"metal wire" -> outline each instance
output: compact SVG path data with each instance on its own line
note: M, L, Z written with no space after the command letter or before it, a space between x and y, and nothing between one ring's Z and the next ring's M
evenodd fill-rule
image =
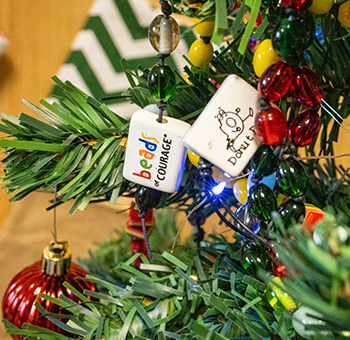
M57 185L55 185L54 194L54 198L53 202L54 206L53 211L53 229L52 233L54 240L55 243L57 243L57 214L56 209L57 191Z

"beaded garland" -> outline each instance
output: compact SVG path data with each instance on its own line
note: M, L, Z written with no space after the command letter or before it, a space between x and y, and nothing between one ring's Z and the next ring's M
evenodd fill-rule
M149 26L148 35L149 40L152 46L158 53L159 63L153 66L149 73L147 82L150 93L158 101L157 105L158 109L158 118L157 120L159 124L163 123L163 114L166 110L167 101L175 92L175 87L176 83L175 74L169 65L165 65L165 60L175 49L179 43L180 35L180 29L175 19L171 16L172 12L172 8L168 1L160 0L162 14L155 17ZM140 186L135 195L135 200L139 211L138 215L141 220L142 229L148 257L151 258L151 251L148 238L145 218L148 212L157 206L160 201L162 192L148 187Z
M271 220L273 211L278 211L286 227L305 218L306 212L303 196L308 185L308 176L301 162L296 160L297 148L309 145L317 137L320 127L320 118L318 112L322 98L322 82L318 75L306 66L301 66L297 63L303 53L311 44L315 31L313 17L307 9L312 5L312 0L281 0L287 14L275 28L270 39L263 41L255 52L253 62L254 69L258 77L259 105L260 110L255 119L255 129L263 143L256 152L252 160L253 168L249 179L242 178L235 181L233 185L233 191L236 198L242 205L235 215L229 210L218 196L213 201L214 208L220 218L233 229L239 230L243 240L242 257L245 269L251 270L265 262L268 266L270 259L262 260L265 253L261 246L268 249L272 259L274 279L279 287L269 286L271 296L270 303L274 309L287 309L293 313L297 308L293 300L279 289L284 284L278 276L286 276L285 267L273 250L273 244L257 235L260 227ZM200 37L192 45L189 52L190 63L195 67L200 68L210 63L213 57L213 47L210 40L214 29L214 22L194 19L195 28ZM274 104L288 93L304 107L288 124L285 114ZM211 164L201 157L199 165L197 155L189 151L189 159L199 169L199 173L203 178L214 177ZM276 180L275 187L266 185L263 179L273 175ZM220 213L219 205L233 218L233 224ZM275 192L288 198L278 205ZM192 84L186 74L185 79L187 83ZM163 98L170 92L164 89Z
M253 167L249 182L248 194L241 185L247 187L247 180L243 179L232 185L235 195L251 216L250 220L257 224L256 218L260 219L261 223L270 221L273 211L278 210L283 221L289 223L298 222L305 213L305 207L302 198L307 187L307 175L301 163L295 159L297 148L310 144L318 134L320 126L320 119L318 111L322 97L322 82L316 73L307 67L298 65L298 59L313 40L314 24L312 16L307 10L313 1L305 0L285 0L281 2L285 8L286 15L272 33L271 40L263 41L257 49L254 56L254 69L259 77L258 90L260 95L259 104L260 112L256 115L255 128L263 143L252 160ZM151 93L158 101L159 115L159 122L161 122L163 113L166 108L166 102L175 91L175 75L169 66L165 65L164 60L178 46L179 30L176 22L171 16L171 7L167 1L160 1L163 14L156 17L152 22L149 29L149 39L158 54L160 62L151 69L148 79L148 86ZM195 28L200 37L192 45L189 52L189 60L194 67L200 68L210 63L213 57L213 47L211 40L215 22L200 18L194 20ZM288 93L305 107L288 125L285 114L274 104ZM159 203L160 193L152 189L141 187L135 197L140 209L140 216ZM275 190L291 198L278 207L273 186L264 185L264 177L273 175L276 180ZM247 231L251 224L245 217L239 228ZM252 239L252 234L243 232L242 236L247 235ZM301 38L297 31L304 33ZM259 239L257 234L255 240Z
M282 3L285 8L286 16L274 30L272 36L273 51L268 53L273 56L275 50L282 60L268 65L263 72L255 65L255 69L259 69L260 78L258 84L258 89L261 97L259 101L260 111L255 120L255 128L263 143L257 154L267 153L266 144L270 148L272 155L276 155L279 159L276 171L276 183L277 191L292 198L279 207L279 212L285 224L292 224L299 221L305 214L305 208L302 198L307 187L307 175L301 163L295 159L298 147L303 147L311 143L318 134L320 126L320 118L318 112L322 98L322 81L316 73L307 67L298 65L298 58L309 45L313 38L314 26L312 17L306 8L310 6L312 2L303 0L283 0ZM295 116L287 129L287 121L284 115L278 107L271 103L277 101L286 95L289 91L293 97L306 108ZM276 205L266 200L258 200L248 199L249 210L258 218L270 216ZM267 189L262 186L254 187L250 189L249 196L266 195ZM253 167L265 168L270 165L271 156L261 158L259 165L253 163ZM259 183L265 175L255 171L252 182ZM301 37L300 32L305 32L305 37ZM296 30L300 33L295 34ZM271 192L268 193L270 198Z
M248 181L242 180L233 185L234 194L242 204L248 204L248 211L263 221L270 221L272 211L277 210L277 202L272 187L264 184L264 177L273 175L276 180L275 190L294 200L278 209L283 219L296 222L304 215L305 208L303 201L303 196L307 187L307 175L301 163L295 159L298 147L303 147L311 143L318 134L320 126L320 118L318 112L322 98L322 82L318 75L306 66L299 66L298 62L305 49L309 47L313 39L315 28L313 17L307 9L313 2L309 0L283 0L282 4L285 8L286 15L274 29L271 38L264 41L257 47L253 60L254 70L259 77L258 88L260 95L259 104L260 110L255 119L255 129L264 144L260 147L252 161L253 166L248 197L244 197L243 190L239 187L239 183ZM210 40L213 33L214 23L205 19L195 19L195 28L200 37L191 47L189 57L191 64L197 67L202 67L211 61L212 57ZM285 114L273 103L283 98L287 94L292 97L305 107L301 112L294 117L288 126Z

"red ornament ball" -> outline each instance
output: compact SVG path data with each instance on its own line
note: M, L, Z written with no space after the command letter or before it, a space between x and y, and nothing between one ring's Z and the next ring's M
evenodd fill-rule
M313 71L309 68L305 66L298 68L294 70L293 74L292 87L292 92L294 96L299 102L308 107L312 107L318 104L322 99L322 82L319 76Z
M320 128L320 118L318 114L315 110L310 109L306 109L296 116L293 119L289 127L289 139L295 146L299 147L303 147L311 143L318 133Z
M292 69L289 65L282 61L278 61L267 68L261 76L260 76L258 84L258 91L267 101L274 102L282 98L287 92L290 89L292 81Z
M282 3L285 8L300 9L304 9L310 7L312 3L312 0L281 0Z
M66 281L75 288L82 292L86 289L91 290L95 290L95 285L91 282L74 279L78 276L86 276L87 272L77 264L71 263L69 268L62 276L52 275L48 275L42 272L42 261L38 261L32 265L27 267L17 274L8 286L4 296L2 305L3 313L3 317L16 326L21 328L23 323L27 323L38 326L64 334L63 330L53 324L36 309L35 304L37 302L43 306L48 312L55 313L61 313L61 308L57 305L38 296L42 293L57 298L62 295L66 296L76 302L81 302L71 291L62 285ZM24 338L19 335L11 335L14 340L21 340Z
M270 145L277 145L283 142L287 132L287 122L285 117L280 110L276 106L272 106L269 111L261 111L256 115L255 122L255 128L258 135L265 144Z

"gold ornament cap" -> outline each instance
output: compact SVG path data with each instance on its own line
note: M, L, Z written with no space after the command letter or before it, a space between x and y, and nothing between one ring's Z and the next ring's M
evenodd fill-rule
M71 253L68 247L67 241L51 241L49 246L45 247L43 251L42 260L42 272L48 275L52 275L61 276L65 274L70 267L71 263Z

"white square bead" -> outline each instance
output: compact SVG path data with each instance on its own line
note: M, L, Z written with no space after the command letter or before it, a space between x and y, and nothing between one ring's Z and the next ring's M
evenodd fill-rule
M230 75L225 80L217 92L204 109L184 138L184 142L185 146L233 177L238 176L252 157L257 149L260 143L254 128L255 115L259 112L258 103L259 96L258 91L238 76L234 75Z
M169 117L163 117L163 124L157 121L158 115L142 109L135 112L132 116L130 122L129 133L124 164L123 175L127 180L134 182L147 187L170 193L177 191L181 183L186 157L186 149L183 144L183 137L191 126L185 122Z

